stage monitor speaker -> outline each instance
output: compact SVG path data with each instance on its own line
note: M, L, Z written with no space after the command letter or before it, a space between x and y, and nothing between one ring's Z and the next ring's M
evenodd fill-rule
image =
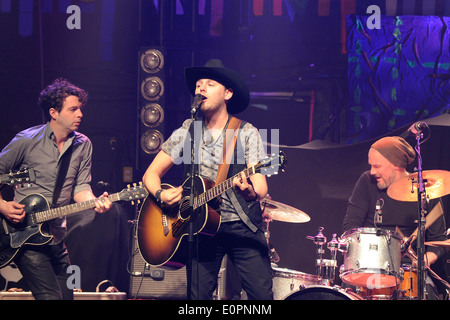
M130 287L129 298L134 299L165 299L167 300L186 299L187 295L186 292L187 288L186 273L186 268L184 267L177 270L172 270L161 267L156 267L148 265L144 260L138 250L136 237L133 237L133 251L134 256L132 257L131 266L132 275L130 281Z

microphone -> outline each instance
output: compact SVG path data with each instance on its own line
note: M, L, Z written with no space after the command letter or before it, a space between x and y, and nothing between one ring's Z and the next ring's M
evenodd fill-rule
M407 131L400 135L400 137L405 138L406 138L410 135L414 135L416 136L422 132L423 130L427 125L425 122L416 122L409 127Z
M198 108L202 101L204 97L200 94L196 94L194 97L193 104L192 102L191 109L191 113L194 114L196 113Z
M382 222L382 212L381 208L383 207L384 203L384 199L380 198L376 201L375 216L376 224L381 224Z
M416 122L408 129L408 133L409 132L415 135L419 134L425 127L427 125L423 122Z

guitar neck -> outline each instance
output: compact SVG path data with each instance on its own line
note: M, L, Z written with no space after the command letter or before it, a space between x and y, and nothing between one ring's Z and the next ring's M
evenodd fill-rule
M95 204L98 199L92 199L82 202L75 203L68 205L64 206L43 211L35 213L36 220L39 224L53 219L63 217L75 213L94 208ZM120 193L108 195L108 199L112 202L119 201L120 199Z
M246 178L248 178L256 173L255 166L245 169L242 171L219 184L198 195L194 199L193 208L194 210L220 195L233 187L233 179L240 176L243 172Z

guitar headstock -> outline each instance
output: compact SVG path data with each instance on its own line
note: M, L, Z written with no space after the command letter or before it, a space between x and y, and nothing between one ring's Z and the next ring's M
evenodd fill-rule
M15 185L25 183L30 183L35 182L35 173L33 169L24 168L14 172L8 172L10 173L0 175L0 184Z
M124 189L117 195L119 195L119 199L123 201L130 201L134 202L135 200L139 201L139 200L144 198L147 197L148 193L147 189L143 186L142 182L137 183L139 184L134 183L133 186L128 185L126 189Z
M256 166L255 164L255 170L260 173L264 175L270 176L273 175L278 174L280 169L283 173L287 163L287 160L284 153L284 152L280 150L278 155L274 154L261 160Z

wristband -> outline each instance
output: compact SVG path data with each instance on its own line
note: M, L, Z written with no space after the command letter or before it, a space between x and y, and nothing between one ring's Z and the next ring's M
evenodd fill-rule
M155 197L156 199L159 204L162 204L163 203L161 199L161 193L163 190L161 189L157 191L156 190Z

